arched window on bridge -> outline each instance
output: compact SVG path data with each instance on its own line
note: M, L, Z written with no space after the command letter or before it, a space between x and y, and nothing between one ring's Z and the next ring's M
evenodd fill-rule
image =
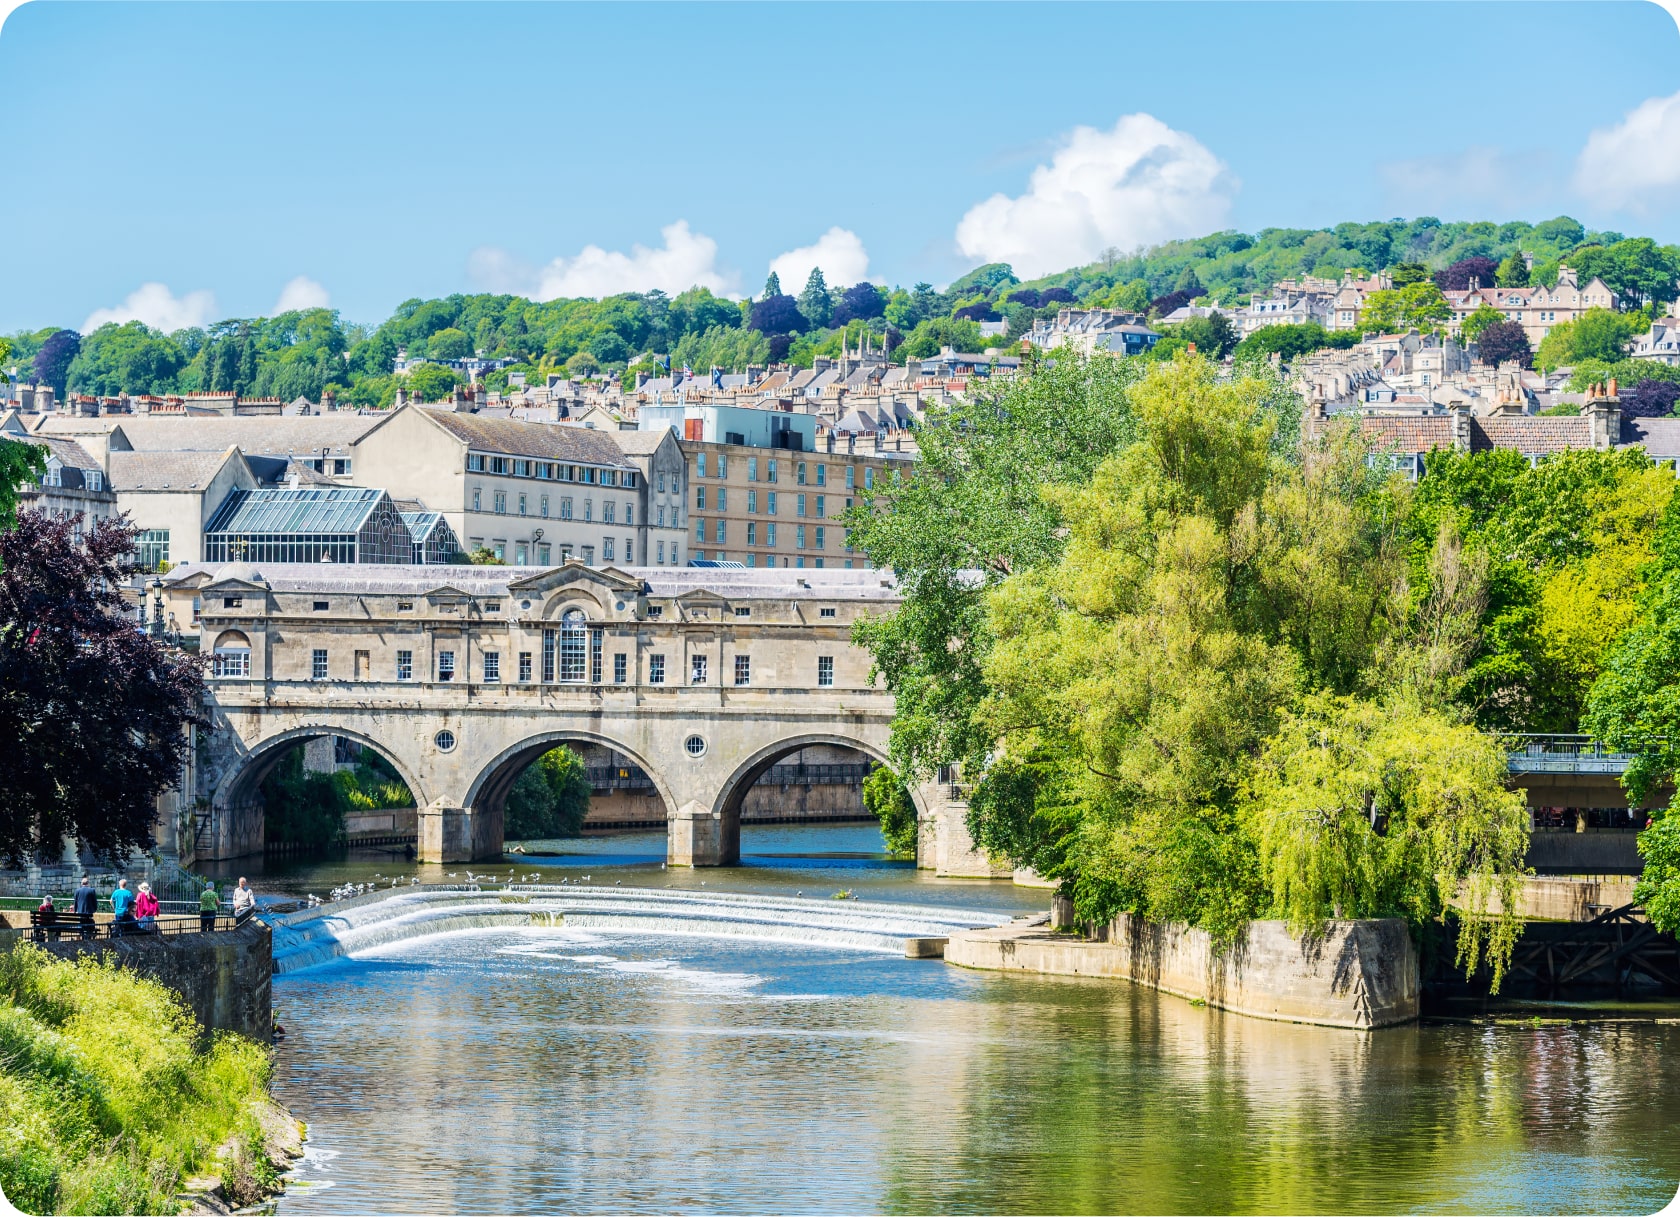
M588 636L588 620L583 611L573 608L563 613L558 634L558 679L562 682L583 682L586 674Z
M246 678L250 676L251 645L247 637L239 631L225 631L215 639L212 655L212 676L217 677Z

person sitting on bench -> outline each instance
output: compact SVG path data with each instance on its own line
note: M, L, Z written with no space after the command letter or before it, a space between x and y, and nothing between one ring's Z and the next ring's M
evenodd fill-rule
M35 940L44 942L57 937L57 911L52 897L48 895L43 900L42 904L34 911L35 915L32 919L36 927Z

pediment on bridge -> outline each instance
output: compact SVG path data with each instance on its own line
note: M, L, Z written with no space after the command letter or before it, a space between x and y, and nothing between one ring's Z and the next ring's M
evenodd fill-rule
M580 585L612 594L634 596L642 592L643 584L641 580L613 567L591 567L574 560L554 568L543 570L527 577L511 580L508 585L511 594L542 596L557 590Z
M425 594L428 599L433 602L440 602L467 601L472 599L473 593L449 584L440 584L428 590Z

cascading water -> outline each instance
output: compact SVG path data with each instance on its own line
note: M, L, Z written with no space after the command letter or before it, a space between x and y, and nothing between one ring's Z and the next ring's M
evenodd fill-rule
M573 929L628 930L654 934L742 937L898 954L907 938L947 936L958 930L1001 924L1007 917L980 911L904 904L649 888L593 888L583 885L517 885L491 890L452 886L400 889L271 919L275 972L288 973L401 940L466 929L562 926Z

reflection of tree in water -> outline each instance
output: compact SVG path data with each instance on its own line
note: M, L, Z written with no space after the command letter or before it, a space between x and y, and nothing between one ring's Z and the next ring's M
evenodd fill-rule
M1680 1155L1668 1140L1644 1135L1680 1120L1674 1036L1661 1027L1416 1026L1362 1034L1233 1016L1118 981L1034 981L1013 978L992 984L993 1000L927 1003L929 1023L904 1029L935 1046L907 1069L900 1106L884 1156L883 1212L1399 1212L1419 1209L1641 1211L1662 1206L1680 1179Z

